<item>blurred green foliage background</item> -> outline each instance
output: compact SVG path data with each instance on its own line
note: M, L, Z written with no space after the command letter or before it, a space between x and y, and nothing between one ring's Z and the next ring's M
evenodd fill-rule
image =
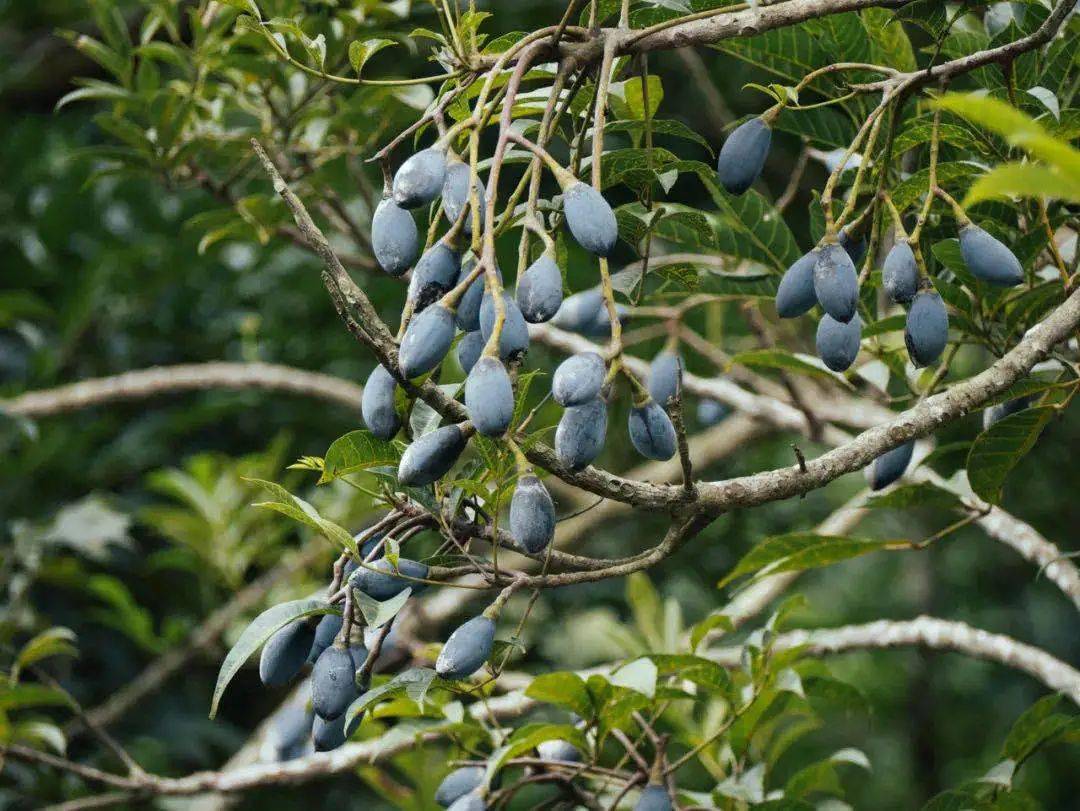
M75 76L98 72L57 34L57 29L91 30L90 12L82 0L2 1L0 14L0 397L152 365L215 360L265 360L363 382L372 364L334 316L311 255L286 242L227 237L200 253L201 233L186 222L219 204L207 193L121 175L93 179L94 165L80 150L105 140L87 105L52 110ZM0 415L0 585L4 614L0 640L9 645L44 627L63 624L78 631L79 656L58 673L80 701L92 707L135 676L152 657L176 645L231 593L309 537L247 506L257 498L241 476L311 483L284 468L302 454L322 454L334 438L359 426L359 411L288 395L249 391L188 394L92 408L28 424ZM953 655L905 651L853 654L832 661L834 672L865 692L865 710L838 711L788 756L792 764L848 745L864 749L874 768L851 773L848 801L858 808L903 809L990 768L1011 721L1040 694L1041 687L1016 672ZM923 552L876 555L804 576L800 622L813 626L933 614L1028 640L1070 663L1080 661L1080 635L1074 610L1057 591L1010 551L970 528ZM146 768L174 775L220 766L280 699L243 671L215 723L205 717L221 650L209 650L126 716L116 731ZM650 575L669 612L695 621L724 600L714 583L751 544L767 535L811 527L863 484L854 474L805 498L726 516ZM528 634L528 664L541 669L590 665L624 653L619 640L641 631L627 607L625 581L548 593ZM1067 550L1077 546L1080 416L1076 410L1053 425L1010 479L1005 505ZM241 798L241 808L382 807L353 775ZM677 54L663 54L651 66L667 81L663 108L718 145L714 108ZM1026 766L1021 783L1050 808L1075 809L1080 786L1074 751L1052 748ZM8 762L0 779L0 807L22 809L64 797L67 779ZM702 52L709 76L737 116L761 102L740 85L757 79L746 65L714 51ZM659 521L607 522L590 542L595 554L628 554L655 542ZM743 449L707 475L726 476L790 463L790 437L770 437ZM917 509L910 514L880 512L859 533L917 538L941 528L940 516ZM532 30L558 17L560 3L499 3L497 30ZM781 135L763 180L779 195L798 151L797 139ZM367 506L348 492L333 489L312 499L339 521L361 520ZM825 174L815 165L808 173L788 221L805 244L807 202ZM405 785L440 754L435 750L397 759L389 773ZM315 567L279 590L281 595L303 594L323 579ZM395 285L365 284L378 307L397 307ZM939 437L941 443L977 432L974 416ZM740 319L725 319L721 343L742 340ZM626 467L633 454L611 449L612 468ZM533 355L542 369L554 362L538 347Z

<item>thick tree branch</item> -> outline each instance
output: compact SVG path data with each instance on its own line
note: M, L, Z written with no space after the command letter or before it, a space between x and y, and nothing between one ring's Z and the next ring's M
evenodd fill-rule
M37 418L76 410L102 404L183 392L216 389L257 389L295 393L331 401L358 412L363 387L344 379L282 365L265 363L209 362L205 363L157 367L123 373L118 375L87 380L50 389L28 392L0 403L0 410L18 416Z

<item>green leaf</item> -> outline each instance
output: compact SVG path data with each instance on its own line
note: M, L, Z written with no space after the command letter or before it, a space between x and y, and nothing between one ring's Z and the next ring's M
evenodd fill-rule
M1014 162L997 166L977 180L971 187L962 204L966 207L985 200L1015 197L1056 199L1074 203L1080 202L1080 182L1056 169L1033 163L1018 163Z
M650 125L654 135L673 137L691 141L702 146L712 154L712 147L706 139L681 121L667 119L651 120ZM641 120L623 120L610 122L605 125L605 133L618 132L627 132L637 137L642 136L645 130L645 122Z
M213 694L209 717L213 719L216 715L220 699L229 683L247 659L278 631L291 623L308 617L335 613L339 610L322 600L309 598L282 603L273 606L262 613L246 627L237 641L227 654L221 665Z
M1021 458L1031 450L1048 421L1055 415L1056 411L1053 407L1039 407L1023 410L1003 418L977 437L973 443L967 459L968 478L973 491L983 500L993 504L999 504L1005 479Z
M400 460L401 454L399 447L392 442L378 439L369 430L356 430L336 439L325 453L323 473L317 483L324 484L346 475L375 467L396 466Z
M656 666L650 659L642 657L621 667L608 678L611 684L629 689L642 694L651 699L655 696L658 671Z
M724 613L718 611L709 614L706 618L694 626L691 635L691 649L696 650L702 641L709 632L715 629L720 628L726 633L734 630L734 623L731 617Z
M353 588L353 599L355 604L359 606L367 626L371 628L378 628L390 621L397 615L407 602L412 593L412 588L408 587L393 597L385 601L379 601L358 590Z
M348 727L356 716L381 699L404 695L411 699L422 709L428 692L432 686L450 687L450 683L439 678L431 668L414 667L396 675L386 683L367 691L352 702L345 713L344 725Z
M871 38L871 46L874 53L873 61L907 72L914 71L917 66L912 45L902 25L886 9L870 8L861 11L863 23Z
M884 540L820 535L813 533L791 533L765 539L748 552L728 574L717 585L721 588L741 576L752 574L758 577L785 571L799 571L826 566L886 548L897 542Z
M257 503L253 506L275 510L309 527L352 554L355 559L360 557L359 550L352 535L337 524L321 517L316 509L309 503L293 495L276 483L257 479L245 479L260 486L271 494L273 501Z
M261 12L255 0L221 0L222 3L245 13L253 15L257 19L261 19Z
M962 506L960 498L953 493L929 482L919 482L898 486L886 493L872 496L866 503L867 508L888 509L908 509L915 508L956 509Z
M60 655L69 656L75 656L78 652L75 644L76 637L73 631L64 627L55 627L39 633L24 644L17 655L14 671L22 670L29 665L49 657Z
M84 86L69 92L60 98L54 107L54 111L58 111L72 102L88 100L101 100L124 101L132 98L132 94L122 87L98 80L79 80Z
M525 691L525 695L538 701L562 707L584 718L591 718L594 713L593 704L584 680L573 672L557 672L536 676Z
M40 707L55 706L71 706L73 702L70 696L63 690L50 687L44 685L27 683L0 687L0 711L5 712L12 710Z
M1024 761L1041 746L1052 741L1070 728L1079 729L1076 718L1054 712L1063 697L1059 694L1053 694L1042 698L1029 707L1014 723L1003 745L1002 756L1020 764Z
M348 47L348 57L351 65L356 74L360 76L367 61L381 50L398 44L393 40L378 38L361 41L353 41Z
M1049 133L1036 121L1002 100L986 95L949 93L938 99L936 104L1002 136L1012 146L1018 147L1052 166L1075 183L1080 184L1080 151Z
M741 352L731 357L731 364L737 364L754 368L761 368L780 369L814 376L836 381L839 376L823 366L802 358L786 350L780 349L762 349Z
M490 755L488 761L484 784L488 785L506 762L535 748L540 744L552 740L563 740L570 743L584 753L589 751L588 743L582 731L571 725L559 724L531 724L516 730L508 742Z
M646 118L646 114L642 84L639 77L634 77L623 82L612 84L612 94L609 99L612 109L619 118L642 121ZM647 80L648 84L648 118L655 116L664 95L661 78L656 75L649 75Z

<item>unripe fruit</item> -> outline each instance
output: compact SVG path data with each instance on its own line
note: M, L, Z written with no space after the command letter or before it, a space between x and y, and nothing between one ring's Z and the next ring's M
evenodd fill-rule
M510 377L504 365L495 357L482 357L473 367L465 383L464 398L469 417L478 432L486 436L495 437L502 436L510 426L514 411L514 393Z
M454 335L453 313L441 304L436 304L426 309L411 320L402 339L399 351L399 364L403 375L407 378L412 379L433 370L443 359L451 346Z
M565 220L577 242L588 251L600 257L607 257L614 249L618 235L617 221L611 207L600 193L590 185L579 181L567 188L563 194L563 205Z
M515 358L525 353L529 346L529 337L528 326L519 308L509 293L503 290L505 317L499 340L499 356L504 360ZM496 316L494 301L490 293L486 292L483 298L480 313L480 326L485 341L489 340L493 330Z
M440 240L424 253L414 267L409 287L408 297L414 303L415 312L420 312L455 286L461 269L459 252Z
M552 378L552 395L556 402L563 407L570 407L584 404L598 398L606 375L606 366L601 356L594 352L584 352L572 356L563 361L557 368Z
M479 359L485 346L485 341L481 332L479 329L463 335L456 348L457 359L463 371L468 375Z
M366 382L362 393L361 406L362 419L370 432L379 439L388 440L396 435L402 424L395 406L396 380L381 364L373 369Z
M944 349L948 338L948 318L944 303L939 295L931 290L919 292L914 299L907 315L905 333L905 341L911 362L918 367L926 366L937 360Z
M654 400L650 399L643 405L632 409L629 416L628 424L631 441L635 448L645 457L656 460L665 460L671 458L676 450L676 434L670 418L661 406Z
M314 638L307 661L314 663L324 651L333 644L343 624L343 617L338 614L327 614L321 619L316 627Z
M570 295L563 302L558 311L551 321L553 325L566 330L582 333L594 328L600 313L604 308L603 298L600 290L595 288Z
M846 228L840 230L838 237L840 246L842 246L854 265L858 266L862 261L865 256L868 247L866 240L863 236L851 236Z
M353 659L348 650L332 644L322 652L315 663L312 673L312 702L315 713L324 719L332 719L342 714L356 697L355 674L356 669Z
M998 421L1017 412L1026 409L1031 403L1033 399L1029 396L1025 396L991 406L985 409L983 413L983 430L987 430Z
M574 746L568 742L563 740L548 740L537 745L537 751L541 759L551 761L574 762L580 762L582 758L581 752Z
M661 785L651 784L645 788L634 807L634 811L671 811L672 807L671 799L666 788Z
M606 435L607 421L606 404L598 397L588 403L568 408L564 412L556 430L555 446L556 454L562 464L575 471L582 469L594 460L602 451Z
M729 411L728 407L724 404L714 399L706 398L699 401L696 414L698 422L707 427L717 424L721 421L728 415Z
M720 182L729 193L739 195L749 189L761 172L769 151L771 140L771 128L760 118L752 118L743 123L732 132L725 141L718 156L717 170Z
M516 286L516 299L525 320L531 323L542 323L548 321L558 312L563 300L562 274L554 258L544 253L523 272Z
M897 241L886 257L883 266L882 284L886 293L892 301L905 304L911 302L918 290L919 276L916 259L908 241Z
M345 716L342 714L330 720L326 720L319 716L315 715L312 730L312 738L314 746L316 752L331 751L343 745L357 730L363 718L363 713L359 713L345 730Z
M452 160L448 165L442 190L442 201L444 213L451 223L456 222L465 206L470 202L469 181L471 170L469 165L459 160ZM484 185L478 176L476 186L481 225L483 222L485 203L485 192ZM465 217L463 224L464 233L469 236L472 232L473 214L471 210Z
M349 579L350 586L379 601L391 599L406 588L411 588L414 595L422 592L427 584L406 578L426 578L429 570L427 565L407 558L398 558L397 572L405 577L398 576L389 560L382 559L357 570Z
M490 656L493 647L496 624L492 618L481 615L469 620L457 628L446 641L436 661L435 668L437 675L446 679L455 680L467 678L480 669Z
M449 807L448 811L486 811L487 805L477 789L464 795L457 800Z
M1019 261L1010 249L983 229L969 223L960 229L959 238L962 257L967 267L973 275L989 283L1001 286L1016 286L1024 281L1023 271Z
M278 763L304 756L308 739L312 732L313 714L301 703L293 702L285 705L275 716L270 733L274 754Z
M447 807L463 796L473 791L481 785L486 770L480 766L468 766L459 768L449 773L440 784L435 793L434 798L436 803L443 807Z
M399 463L398 480L400 484L410 486L421 486L433 483L447 473L451 469L467 443L467 437L458 424L450 424L436 429L416 439L406 449Z
M262 683L267 686L276 687L286 684L296 676L306 662L314 640L315 630L313 626L301 620L293 622L279 630L269 639L263 647L260 658L259 672Z
M778 315L783 318L794 318L802 315L811 309L818 302L814 287L814 270L819 252L815 249L805 254L788 268L781 280L775 300Z
M911 440L881 455L865 468L865 474L868 484L873 491L881 490L899 479L905 472L912 458L915 442Z
M428 204L438 196L442 189L446 174L446 155L442 150L433 147L421 151L408 158L397 171L393 181L393 196L398 206L409 209Z
M678 353L667 350L663 350L655 356L650 366L648 382L648 389L653 399L662 407L666 408L669 400L675 396L679 389L682 373L682 359Z
M390 198L384 198L377 206L372 220L371 231L372 250L379 265L388 274L395 277L403 275L414 262L419 254L420 246L418 231L415 221L409 212L401 208Z
M819 356L828 368L835 372L842 372L850 367L858 355L861 338L861 318L856 313L848 323L838 322L826 313L819 323L816 335L816 347Z
M556 521L554 504L547 489L535 475L523 475L518 481L511 502L509 517L509 526L511 535L520 546L532 554L538 553L547 547L554 535Z
M856 310L858 294L858 279L855 267L847 253L838 243L824 245L818 249L814 272L814 287L816 298L826 312L835 320L846 323L850 321Z

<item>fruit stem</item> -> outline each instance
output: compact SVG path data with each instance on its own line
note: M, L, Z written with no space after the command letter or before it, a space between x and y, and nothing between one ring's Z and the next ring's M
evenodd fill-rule
M517 589L524 585L525 581L523 577L516 577L508 586L504 588L492 603L482 612L482 616L492 620L498 619L505 604Z
M930 146L928 186L927 194L911 234L911 241L917 241L929 216L934 198L937 185L937 169L940 140L939 136L941 112L941 107L937 106L935 110L932 127Z
M961 228L971 225L971 221L961 205L950 195L940 187L936 185L932 187L932 194L936 195L945 201L949 204L957 221L957 225Z

